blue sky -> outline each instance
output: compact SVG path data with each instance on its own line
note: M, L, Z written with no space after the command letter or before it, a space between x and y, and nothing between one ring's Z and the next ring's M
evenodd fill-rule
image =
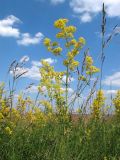
M86 45L84 50L89 47L90 49L90 53L94 58L97 63L98 61L98 56L100 53L100 49L101 37L100 39L101 11L102 1L96 0L11 0L0 0L0 60L1 58L0 66L1 70L0 75L0 81L6 81L6 76L8 67L13 60L20 60L22 57L27 56L28 60L26 67L29 72L22 80L19 87L23 86L32 81L39 84L39 76L38 74L40 65L38 60L45 58L58 69L61 67L60 61L56 62L55 57L48 53L43 45L42 41L44 37L48 37L54 40L55 38L55 34L57 31L53 26L54 21L60 18L68 18L70 24L75 25L78 29L76 34L76 38L83 36L86 40ZM116 89L120 89L120 41L120 37L119 35L116 37L114 37L110 45L105 51L106 57L104 68L103 81L104 87L107 93L115 93ZM104 0L106 5L107 17L107 35L111 33L113 27L118 24L117 32L119 32L120 20L120 0ZM112 90L110 90L110 82L112 85Z

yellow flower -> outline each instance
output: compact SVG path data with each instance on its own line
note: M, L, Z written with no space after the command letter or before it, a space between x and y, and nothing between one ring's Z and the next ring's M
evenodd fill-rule
M82 114L82 111L79 107L76 112L80 114L81 112Z
M69 51L67 55L69 60L72 60L74 57L74 55L70 52Z
M72 62L70 64L69 69L73 71L79 64L79 62L74 60L72 60Z
M56 47L58 48L54 48L53 51L52 51L54 55L58 55L62 52L62 48L60 47Z
M57 28L62 29L67 25L65 24L69 21L66 19L58 19L58 20L54 22L54 26Z
M107 157L104 157L104 160L108 160Z
M0 113L0 122L4 117L2 113Z
M53 42L52 45L53 47L58 46L58 43L57 42Z
M71 45L75 45L76 44L76 40L74 39L73 38L70 42Z
M64 32L60 32L56 34L56 38L65 38L65 36Z
M48 101L44 100L42 100L40 101L41 105L43 105L47 110L51 111L52 110L52 106L51 105Z
M91 56L86 56L85 63L86 61L86 74L91 75L96 73L100 71L100 69L95 66L93 66L93 60Z
M48 47L50 46L51 42L52 41L48 38L45 38L44 41L44 45Z
M119 115L120 115L120 90L118 90L118 91L114 99L113 98L113 103L115 107L116 111L116 114Z
M86 66L88 67L92 65L93 64L93 60L91 56L86 56Z
M68 66L69 62L68 60L64 60L63 63L65 66Z
M96 97L93 101L92 106L91 105L93 115L96 119L100 118L101 108L104 106L105 102L104 92L101 90L100 89L97 93Z
M79 80L86 81L87 79L83 76L81 76L77 79Z
M94 66L89 66L89 70L85 73L91 75L95 73L100 72L100 69Z
M5 130L5 132L9 135L13 134L12 133L12 129L11 131L10 127L6 127Z
M76 27L72 26L69 26L65 27L66 34L67 33L74 33L76 31Z
M91 132L91 130L90 129L86 129L85 132L87 137L90 138Z
M32 123L36 121L36 118L33 111L29 111L26 113L26 117L29 122Z
M79 41L82 45L85 45L86 42L84 38L82 36L81 38L80 36Z

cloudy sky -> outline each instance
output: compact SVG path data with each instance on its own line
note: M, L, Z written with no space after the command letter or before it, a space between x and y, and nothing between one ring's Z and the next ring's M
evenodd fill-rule
M54 40L56 31L53 26L53 22L59 18L69 18L69 23L74 25L78 28L76 38L83 36L86 40L86 45L84 49L88 48L90 49L90 53L94 58L98 65L99 59L101 38L100 34L101 28L100 29L101 21L101 10L103 1L97 0L10 0L0 0L0 62L0 70L1 68L0 77L0 81L7 81L6 78L8 67L13 60L23 61L21 60L26 57L27 64L25 69L29 70L28 71L21 83L20 88L28 83L33 81L35 84L39 83L40 76L39 73L39 68L41 65L39 61L44 58L51 64L55 65L55 68L59 70L61 67L60 61L58 61L55 57L48 53L43 45L43 38L47 36ZM103 79L104 88L108 94L112 92L114 94L116 89L120 89L120 37L119 35L111 41L111 45L105 50L106 58L104 66ZM118 24L117 32L120 32L120 0L104 0L106 8L107 14L107 30L106 37L111 33L114 26ZM113 86L110 92L110 84Z

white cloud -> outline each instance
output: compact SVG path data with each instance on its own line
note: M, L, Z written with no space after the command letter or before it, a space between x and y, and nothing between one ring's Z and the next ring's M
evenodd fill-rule
M44 59L44 61L48 62L50 64L56 63L58 61L56 59L48 58Z
M75 79L73 77L69 77L68 79L68 83L73 82ZM64 75L62 81L63 79L64 84L66 81L66 75Z
M37 0L35 1L43 2L47 1L48 2L49 1L52 5L56 5L64 3L66 0Z
M55 59L50 58L47 58L43 60L49 63L49 64L53 64L57 62L57 60ZM40 61L32 61L32 65L34 66L41 67L42 65Z
M0 36L7 37L13 37L18 38L20 34L20 33L19 29L14 27L14 25L21 22L18 18L12 15L9 16L4 19L0 20Z
M0 21L0 36L5 37L13 37L17 39L17 44L26 46L31 45L39 44L43 38L44 37L42 33L40 32L36 33L33 37L28 33L21 33L21 32L15 25L21 22L19 18L18 18L13 15L9 15L9 16L1 20Z
M115 72L117 73L112 74L114 75L108 76L104 79L106 80L103 80L103 84L108 85L106 86L111 86L120 87L120 72Z
M32 45L39 44L43 38L44 37L42 33L38 32L38 34L37 32L33 38L29 33L25 33L21 34L21 39L17 40L17 43L20 45L27 46Z
M58 5L56 4L64 3L66 1L64 0L50 0L53 5Z
M27 62L30 60L29 56L26 55L24 56L20 59L20 63Z
M71 0L70 2L70 6L75 14L79 15L80 18L82 22L90 22L93 18L96 15L101 12L102 8L102 4L104 1L105 5L107 14L109 17L120 17L120 0Z
M35 66L30 67L32 68L26 68L24 69L28 72L22 77L24 77L35 80L40 80L41 76L40 77L39 67Z
M25 93L29 93L27 92L31 93L29 94L38 93L38 86L34 85L33 85L26 90L24 90Z
M69 93L73 93L75 91L73 89L69 87L68 90ZM66 91L66 88L60 88L64 91Z
M80 18L82 22L87 23L85 22L90 22L92 19L89 13L84 13Z
M116 94L117 92L117 90L104 90L105 95L107 95Z
M25 73L21 76L24 77L35 80L40 80L40 75L39 68L35 66L30 67L32 68L22 67L23 68L17 67L15 73L17 75L22 75L20 74ZM14 71L9 72L12 74L13 72Z
M19 74L26 73L22 75L22 77L29 78L30 79L39 81L41 77L40 72L39 70L42 65L40 61L31 61L30 64L31 62L31 67L21 67L23 68L17 67L16 71L16 75L21 75ZM49 63L49 64L53 64L56 63L57 60L55 59L49 58L43 59ZM30 58L27 56L23 56L19 61L20 63L27 62L28 62ZM9 72L12 74L13 72L14 71Z

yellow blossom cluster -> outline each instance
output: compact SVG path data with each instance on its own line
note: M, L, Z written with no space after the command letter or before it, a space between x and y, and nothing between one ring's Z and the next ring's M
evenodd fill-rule
M118 91L114 99L113 98L113 103L114 105L116 110L116 114L120 116L120 90L118 90Z
M5 127L5 130L6 134L11 135L12 133L12 129L11 131L10 127Z
M58 20L54 22L54 26L57 28L62 29L66 26L66 24L68 21L68 19L58 19Z
M55 21L54 26L59 29L60 29L60 33L59 31L56 35L57 38L61 38L65 39L66 43L65 42L65 47L69 49L71 48L67 54L67 59L64 59L63 63L67 68L67 65L72 72L77 66L78 68L79 62L74 59L76 55L78 55L80 51L83 46L84 44L85 46L85 39L82 37L80 37L78 41L74 38L74 34L76 31L76 27L74 26L68 25L67 27L68 20L66 19L57 19L59 20ZM47 47L48 51L52 52L55 55L60 55L62 51L62 49L57 42L50 42L52 41L48 38L45 38L44 41L44 45Z
M48 100L46 102L45 100L40 103L48 109L46 110L51 110L52 106L53 101L55 101L54 103L60 106L60 104L61 106L64 100L64 96L63 98L64 91L62 89L62 81L63 77L65 74L65 72L57 72L55 71L53 66L49 66L51 65L47 62L43 60L40 62L42 63L42 67L40 69L41 78L39 88L39 90L45 97L48 96ZM42 88L45 88L45 90L43 93Z
M96 95L96 97L93 101L92 106L91 105L93 117L97 119L100 118L101 114L101 110L105 103L105 99L104 94L102 90L99 90Z
M91 75L96 73L100 71L99 68L98 68L95 66L93 66L93 61L92 57L87 55L85 60L86 64L86 74Z
M58 46L60 45L56 42L50 42L52 41L48 38L45 38L44 41L44 45L47 47L48 51L52 53L57 56L58 54L59 56L62 51L62 48Z
M45 100L41 100L40 103L42 105L45 107L45 111L52 111L53 107L52 109L52 106L49 101Z

